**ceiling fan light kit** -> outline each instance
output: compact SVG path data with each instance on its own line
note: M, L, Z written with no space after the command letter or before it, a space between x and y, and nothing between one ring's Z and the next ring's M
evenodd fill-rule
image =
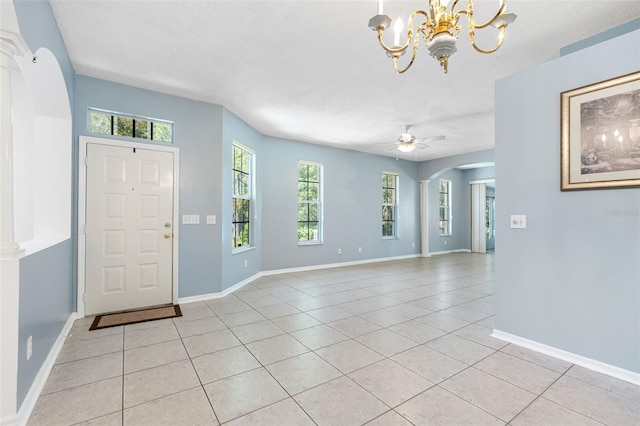
M378 0L378 14L369 20L369 28L378 33L378 41L388 56L392 58L394 69L399 73L403 73L410 68L416 57L420 39L423 39L430 55L438 60L446 74L448 70L448 58L456 52L456 41L462 28L458 23L461 15L466 15L468 22L468 32L471 45L480 53L489 54L494 52L500 48L504 41L506 27L516 19L517 15L506 10L506 0L501 0L497 13L485 23L477 24L474 18L473 0L455 0L449 5L450 0L428 0L428 11L416 10L410 15L407 28L407 42L401 46L399 40L402 27L401 22L398 18L394 27L394 44L392 48L385 44L382 38L384 30L390 26L393 20L389 15L383 14L383 0ZM486 49L479 47L475 41L475 30L485 28L489 26L497 28L498 32L498 42L492 48ZM408 64L403 69L398 66L398 58L404 54L412 46L412 55ZM414 32L414 19L418 16L422 16L424 20ZM459 3L466 3L466 8L458 7Z
M418 138L409 132L410 125L403 126L403 131L397 139L395 146L396 149L404 153L408 153L414 151L419 144L421 148L427 148L429 145L424 144L424 140L435 141L440 141L445 139L445 136L441 135L437 136L431 136L424 138Z
M416 145L412 142L400 142L402 143L398 144L397 149L402 152L407 153L413 151L416 147Z

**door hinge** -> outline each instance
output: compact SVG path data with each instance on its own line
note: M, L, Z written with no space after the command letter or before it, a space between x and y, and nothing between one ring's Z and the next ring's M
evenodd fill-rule
M83 232L86 236L87 230L87 229L86 225L83 225Z
M88 164L88 156L85 156L84 159L84 163L86 167Z
M86 303L86 293L83 293L83 303Z

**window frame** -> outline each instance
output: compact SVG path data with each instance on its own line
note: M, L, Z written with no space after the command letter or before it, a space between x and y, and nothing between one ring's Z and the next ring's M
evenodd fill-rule
M123 139L134 139L147 141L164 144L174 144L175 140L175 123L171 121L111 111L92 107L87 107L87 132L91 134L112 136ZM109 122L109 132L95 132L92 125L92 113L100 114L108 117ZM116 123L118 119L132 120L132 131L131 135L121 135L116 133ZM154 127L159 125L166 126L170 126L171 132L171 140L166 140L154 139ZM136 136L136 123L145 122L149 124L148 137Z
M382 240L398 239L398 202L399 180L399 174L394 172L382 171L382 207L381 211L382 227ZM385 203L385 198L384 194L386 189L393 189L393 203ZM392 222L392 235L384 235L385 222ZM385 207L392 207L392 220L385 220ZM385 187L385 176L393 176L393 187Z
M440 179L439 182L438 194L439 198L438 202L439 210L438 220L439 222L439 235L442 237L448 237L452 236L452 181L448 179ZM447 191L445 192L442 191L442 183L446 183ZM444 205L442 202L442 194L446 194ZM446 219L442 219L442 209L444 209ZM444 231L442 226L444 220Z
M297 191L297 210L298 212L296 224L296 234L298 232L301 221L299 215L301 204L316 204L317 224L318 228L317 235L317 239L311 240L300 240L299 235L297 238L297 242L299 246L317 245L323 245L323 209L324 169L324 164L322 163L304 160L299 160L297 164L297 182L298 186ZM300 200L300 182L315 183L308 180L304 181L300 181L300 165L314 166L318 167L318 200ZM314 221L307 220L306 223L309 224ZM308 215L306 219L310 219Z
M485 233L487 239L495 239L495 196L485 196Z
M255 203L254 197L255 191L255 169L256 155L254 150L239 142L234 140L232 144L231 157L232 164L231 165L231 184L232 188L231 193L231 234L232 254L249 250L255 248L254 241L254 228L253 215ZM235 223L248 223L248 244L239 246L235 245L236 240ZM237 202L236 200L244 200L248 201L248 213L246 216L246 221L239 222L235 220L234 210ZM235 169L235 154L236 148L241 150L249 155L248 171ZM248 174L247 183L248 189L246 195L236 192L236 180L235 173L237 172Z

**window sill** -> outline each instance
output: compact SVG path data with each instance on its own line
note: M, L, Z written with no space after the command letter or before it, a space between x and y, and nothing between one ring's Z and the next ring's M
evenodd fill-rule
M400 239L396 236L391 236L387 237L382 237L382 240L396 240Z
M452 237L452 234L441 234L438 236L443 237Z
M249 246L247 247L243 247L235 249L232 250L232 255L242 253L253 250L257 247L253 246Z
M298 246L310 246L319 245L323 245L323 242L321 241L311 241L307 242L298 242Z

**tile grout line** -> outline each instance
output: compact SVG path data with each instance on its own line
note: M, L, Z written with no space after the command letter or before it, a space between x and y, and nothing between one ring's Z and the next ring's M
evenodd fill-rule
M288 396L288 398L292 399L296 404L307 416L313 423L317 425L315 421L307 412L298 402L284 387L273 375L266 367L246 345L234 332L230 327L229 330L238 340L247 352L251 354L256 361L260 366L254 369L248 370L228 377L231 377L246 373L248 371L252 371L261 368L265 370L269 375ZM258 408L247 413L245 413L235 418L228 420L226 423L231 421L262 409L273 405L286 400L286 398L281 400L276 401L266 406ZM314 352L301 342L298 342L306 348L311 352ZM294 356L283 359L284 360L293 358L303 354L294 355ZM299 341L292 336L291 336L295 341ZM223 378L218 380L225 380ZM290 334L284 332L288 335ZM256 309L252 307L254 310Z
M423 344L418 343L414 341L416 343L417 343L416 346L412 346L411 348L408 348L404 351L394 354L390 356L387 356L378 352L374 349L370 348L366 345L364 345L364 346L383 357L383 359L381 360L376 361L361 367L349 373L344 373L338 369L342 375L341 377L345 377L361 389L379 401L384 405L390 408L390 410L386 411L378 416L373 418L373 419L368 420L367 422L369 422L391 411L392 411L399 415L410 423L414 424L408 420L403 416L395 411L395 407L396 408L414 398L434 387L439 385L434 383L434 384L423 391L404 401L395 406L391 407L370 391L361 385L355 380L351 377L348 375L368 367L374 364L381 362L385 360L388 360L397 364L403 368L407 368L398 363L394 361L396 360L391 359L391 357L396 355L407 351L423 345ZM312 352L318 356L330 365L337 369L337 367L330 362L325 359L319 354L316 353L313 349ZM395 334L399 334L391 330L388 330L388 328L398 324L394 324L387 327L381 327L380 330L385 330L386 330ZM311 388L307 389L302 392L305 392L309 390L322 385L323 384L330 382L331 380L328 381L321 384L316 385ZM339 332L341 332L340 331L336 329L329 324L321 321L322 325L326 325L335 330ZM358 315L353 315L352 313L351 317L356 317L368 322L372 322L363 318ZM349 339L345 341L351 340L361 344L363 344L359 342L354 338L349 336L345 336ZM444 335L439 337L447 336L445 335L451 334L455 331L459 330L457 329L450 332L448 332ZM492 354L487 355L487 357L493 355L493 353L497 352L497 350L493 349L494 352L490 353ZM408 303L410 302L401 302L397 305L393 306L397 306L402 304ZM379 330L376 330L369 333L364 333L361 335L364 335L372 333ZM406 320L408 321L401 322L403 323L414 320L415 318L411 319ZM419 377L423 377L422 376L414 372L411 373L418 375ZM433 383L429 379L425 378L425 380L427 380L431 383ZM353 299L356 300L364 300L367 298L362 298L364 299ZM334 305L329 305L329 307L335 307L335 303ZM379 308L381 309L376 309L378 310L387 309L385 308ZM380 326L379 324L373 323L371 323L377 325L375 326ZM469 325L465 325L465 326L460 328L462 328L468 326ZM333 346L331 345L327 345L329 346L324 346L326 347ZM443 355L448 357L448 355L444 354ZM410 372L412 370L406 369ZM294 402L295 400L297 404L297 402L294 397ZM339 342L335 344L338 344L342 342ZM274 376L274 380L278 381L276 380ZM448 378L443 380L443 381L448 379ZM456 395L459 399L460 397ZM493 416L490 412L489 414ZM336 380L337 378L336 379L332 379L332 380ZM431 314L427 314L425 315L429 315ZM441 331L445 331L447 330L443 330ZM403 337L405 336L399 335Z
M375 398L383 404L388 407L388 406L384 401L380 400L377 396L373 394L368 390L364 388L356 381L350 377L349 378L348 374L344 373L338 369L338 371L343 375L340 377L345 377L348 379L357 386ZM262 362L255 357L251 351L247 348L245 343L238 339L242 344L245 348L248 351L253 355L256 360L271 376L278 384L282 387L282 386L278 381L271 373ZM383 359L361 367L355 370L354 371L354 372L367 367L383 360L389 360L393 362L396 362L393 360L391 360L391 357L388 357L383 354L381 354L373 349L369 348L367 347L369 346L364 345L364 346L373 351L377 353L383 357ZM311 353L312 352L317 356L318 356L330 365L332 365L335 369L336 367L329 362L323 358L313 350L310 349ZM317 319L315 320L320 321L322 325L325 325L339 332L341 332L332 327L327 323ZM398 406L417 396L422 393L433 387L433 386L430 386L429 388L422 392L407 400L407 401L403 401L402 403L398 404ZM309 390L331 381L330 379L329 381L319 384L316 385L302 392L305 392ZM353 338L349 336L346 336L348 339L344 341L352 340L358 343L363 344ZM416 343L418 343L416 345L411 347L412 348L407 348L407 350L410 350L414 348L423 345L414 341ZM284 389L291 398L297 403L297 401L289 392ZM296 356L300 356L298 355L294 355L294 356L286 358L282 360L275 362L279 362L288 359L294 358ZM360 318L366 321L368 321L366 319L362 318L357 315L349 315L351 316ZM298 341L299 340L294 338L296 337L290 335L290 333L286 332L284 333L286 334ZM405 303L409 303L407 302L399 301L398 305L404 304ZM445 335L454 333L453 332L453 331L457 331L459 329L457 329L445 334ZM252 309L253 309L259 313L260 313L257 309L250 305ZM393 407L389 407L392 408L388 411L394 411L395 413L395 408ZM230 330L236 337L237 339L237 335L230 328ZM333 345L328 345L317 349L321 349L325 347L331 346ZM384 329L386 330L389 327L382 327L381 330ZM330 305L326 307L335 307L335 303L334 305ZM464 328L472 323L468 324L460 328ZM391 330L387 330L395 334L398 334ZM413 320L411 319L406 319L408 320L403 322L406 322ZM308 415L305 410L301 407L300 408ZM362 300L367 298L362 298L364 299L353 299L356 300ZM495 349L493 353L492 351L492 355L494 353L497 351ZM244 300L241 300L245 303L248 303ZM377 310L385 309L386 308L381 308ZM266 320L271 321L271 318ZM405 369L407 367L401 366ZM380 325L373 323L374 324L378 326ZM265 339L260 339L263 340L269 339L267 338ZM394 356L398 354L396 354L391 355ZM335 344L342 343L340 342L339 342ZM275 297L279 299L276 295ZM303 344L306 347L302 342L299 343ZM490 354L486 356L490 356L491 354ZM331 379L333 380L337 379L336 377L335 379ZM370 419L369 421L370 421L374 419ZM283 301L283 303L287 303L285 302ZM466 303L468 302L464 302L462 303ZM363 334L367 334L369 333L365 333ZM247 412L245 415L248 414ZM405 351L400 352L401 353ZM375 297L377 296L372 296ZM428 315L430 314L425 314ZM393 324L396 325L398 324ZM314 327L309 327L312 328ZM447 330L442 330L445 331ZM237 373L240 374L242 373Z
M510 424L521 414L536 401L549 389L557 382L563 377L564 377L566 373L570 368L569 368L551 383L528 404L507 422L507 424ZM565 406L560 404L558 405L560 405L564 407Z
M489 376L517 387L535 395L535 398L515 415L508 423L509 424L524 412L533 404L541 398L577 414L591 418L572 409L552 400L548 400L543 395L564 376L570 377L569 372L575 365L573 365L563 372L554 371L545 366L516 355L505 352L505 348L509 347L508 344L499 349L484 344L474 340L471 338L455 334L456 333L463 329L475 324L480 327L485 327L484 324L479 324L481 322L493 317L495 314L488 314L462 305L473 303L473 302L492 297L495 294L485 294L473 289L475 286L481 286L495 282L491 279L479 283L465 285L464 287L449 288L432 296L420 297L416 299L404 301L388 295L392 293L398 293L406 290L418 289L423 286L431 285L431 284L420 284L416 285L412 280L415 280L417 277L412 277L411 274L415 273L411 267L412 271L406 273L409 274L408 277L400 280L398 283L408 282L407 283L413 283L413 286L403 289L401 288L402 286L398 286L399 289L388 293L378 293L371 288L384 286L385 284L392 284L393 282L388 283L379 283L374 285L361 286L360 281L368 279L357 276L359 269L349 267L349 271L353 272L353 275L348 277L340 278L340 274L314 274L306 282L313 284L314 280L329 281L325 284L316 284L315 287L307 287L308 289L327 287L327 289L333 291L316 297L284 282L269 278L273 281L273 286L266 289L261 289L258 285L250 289L247 289L247 292L262 292L265 295L268 295L278 300L278 303L258 307L253 305L256 303L256 298L260 293L246 294L245 298L242 298L242 293L246 292L239 292L233 297L248 306L247 311L252 310L264 317L264 321L269 321L269 323L281 328L273 320L281 317L267 318L260 311L261 308L267 308L281 303L287 306L291 306L300 312L295 314L284 315L283 317L300 314L309 315L308 312L315 309L322 309L322 308L309 309L305 311L296 307L272 293L268 291L271 288L286 287L308 296L310 299L322 301L327 304L327 308L335 308L335 309L345 310L339 306L342 303L365 301L370 298L385 297L399 302L393 306L416 306L429 311L429 313L415 318L408 318L407 320L397 324L393 324L386 327L381 327L380 330L386 330L399 336L406 338L407 337L390 329L391 328L400 324L404 324L437 313L448 316L447 313L441 312L451 308L460 307L486 315L485 318L470 322L452 316L451 318L468 323L464 326L451 331L438 329L438 327L435 327L436 329L443 331L445 334L426 341L423 343L419 343L412 339L408 339L411 340L417 344L400 352L387 357L381 353L382 359L359 368L350 373L343 373L339 369L338 372L341 374L339 377L335 378L314 386L312 388L306 389L300 392L298 394L325 384L332 380L335 380L344 376L354 384L387 406L386 404L357 382L348 375L365 368L378 362L382 362L383 360L389 360L407 369L418 376L425 378L426 380L431 380L409 369L391 358L420 346L424 346L448 358L456 359L435 349L426 346L429 342L450 335L490 349L493 352L482 358L470 365L466 366L464 369L434 384L421 392L404 401L389 410L372 419L368 420L371 421L392 411L403 418L405 418L394 409L435 387L438 387L468 403L470 402L450 391L443 388L441 385L445 381L472 367L477 369L477 364L499 352L502 354L511 356L520 361L556 372L561 374L543 390L539 393L530 391L512 383L509 381L479 369L477 370L481 371ZM454 304L448 306L448 307L432 311L423 307L412 303L418 300L433 298L433 300L447 304L447 302L443 302L435 298L446 293L469 290L483 295L478 298L466 300L462 302L457 302ZM266 366L251 352L247 346L249 344L254 342L245 343L238 339L240 346L253 355L260 367L255 367L265 369L270 376L280 387L282 387L290 399L293 399L298 406L310 418L309 414L297 402L294 397L287 391L271 373ZM124 327L122 333L122 396L121 396L121 420L124 426L124 407L125 391L124 391L125 363L126 348L125 349L126 333ZM324 302L323 297L337 294L353 292L353 294L358 296L347 302L335 303ZM199 381L200 387L204 391L204 384L197 373L197 371L193 362L193 359L188 352L182 336L178 331L178 338L179 338ZM616 392L606 389L598 385L595 385L575 377L574 380L592 386L606 392L624 397L625 395L620 395ZM379 327L379 325L362 317L358 314L355 315L348 311L344 311L350 315L342 319L357 318L374 324ZM450 282L454 285L456 280L480 274L465 274L459 277L451 278L441 282ZM284 399L243 414L236 418L239 418L254 412L284 401ZM379 330L376 330L353 337L346 336L347 340L342 342L352 341L361 344L356 338ZM325 325L337 332L344 334L338 329L329 324L336 321L324 322L318 320L320 324L317 325ZM294 337L292 336L292 332L290 332L283 330L283 334L278 336L288 336L299 342L308 349L308 347ZM368 291L376 294L373 296L361 297L363 293L357 293L358 290ZM304 353L312 353L328 364L334 366L315 352L321 348ZM238 338L234 331L224 321L222 322L227 330L230 331L235 338ZM275 363L290 359L302 354L293 355L286 358L274 362L267 365L271 365ZM470 404L489 414L493 417L498 418L493 414L471 403ZM373 311L388 310L389 307L377 307ZM210 400L208 401L218 422L219 420ZM354 289L347 289L344 284L352 284L355 287ZM207 306L208 310L213 311L213 308L203 301L204 306ZM450 273L455 271L455 265L449 270L444 273ZM268 337L264 339L261 338L255 342L266 340L277 336ZM367 348L376 353L380 353L366 345L363 345ZM140 347L154 346L156 343L144 345ZM93 357L82 358L77 360L68 361L69 362L92 358ZM323 346L322 348L341 343L340 341L331 345ZM172 322L174 326L177 330L178 324ZM411 262L408 265L416 265L416 262ZM467 269L479 268L477 265ZM248 325L253 323L243 324L235 327L239 327L243 325ZM214 310L213 315L219 319ZM424 323L427 326L433 327L431 324ZM194 321L202 318L196 318L189 321ZM334 290L327 286L335 286ZM199 333L195 335L207 334L205 333ZM481 288L491 289L486 286ZM306 327L302 329L307 329L312 327ZM372 277L377 275L374 274L369 277ZM238 372L236 375L243 374ZM463 297L463 294L461 293L460 296ZM479 339L482 336L478 335ZM490 302L483 302L483 303L490 303ZM469 336L474 337L473 334ZM391 272L388 274L393 275ZM269 284L272 284L271 280ZM418 295L420 292L416 292ZM158 343L164 343L168 341ZM106 354L100 354L100 355L106 355ZM336 280L337 282L332 282ZM491 327L486 327L490 329ZM208 400L208 395L206 395ZM312 291L313 294L315 291ZM479 306L482 308L482 305ZM315 421L311 419L315 423Z
M173 322L174 326L175 326L179 336L180 336L180 341L188 358L191 365L200 385L200 388L204 394L218 424L221 424L217 414L205 389L201 379L194 364L193 365L193 360L183 340L183 338L178 329L174 321ZM213 311L208 305L204 304L206 306L213 312Z
M467 367L436 383L431 387L407 400L403 404L413 399L426 392L434 387L437 387L472 405L477 408L498 419L502 420L498 416L471 402L447 389L439 385L450 379L471 368L478 363L487 358L499 351L495 350L492 353L471 364L467 364ZM448 357L454 359L448 355L438 351L434 349L432 349L440 354ZM504 380L497 378L500 380L504 381ZM510 383L505 381L505 383ZM457 360L461 362L463 361Z

